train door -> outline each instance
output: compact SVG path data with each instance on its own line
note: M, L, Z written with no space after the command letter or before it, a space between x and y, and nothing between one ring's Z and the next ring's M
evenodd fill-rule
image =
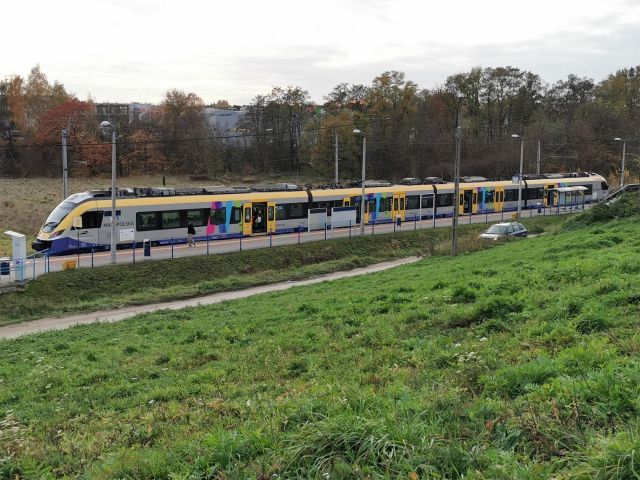
M275 210L276 206L275 202L267 202L267 233L275 233L276 229L276 221Z
M365 223L371 223L372 220L376 220L377 218L376 200L375 195L367 195L368 198L365 207Z
M257 203L259 202L252 202L252 217L253 223L252 230L252 234L267 233L267 202Z
M365 224L371 223L370 222L370 202L369 200L365 200L365 207L364 220Z
M503 210L504 198L504 187L496 187L495 191L494 192L494 211L496 212L500 212Z
M243 218L242 235L252 235L252 224L253 220L252 209L252 203L243 203Z
M460 193L459 206L459 214L471 214L477 212L477 191L470 189L465 189Z
M544 186L544 205L545 207L549 206L553 206L557 204L557 200L558 194L556 190L555 191L556 185L554 184L549 184Z
M394 193L392 197L392 217L394 221L399 216L403 222L405 220L406 204L406 193Z
M103 215L103 211L96 210L90 210L85 212L79 217L74 219L74 226L72 228L72 239L80 242L80 248L88 248L98 246L101 242L104 243L105 238L101 238L101 231Z

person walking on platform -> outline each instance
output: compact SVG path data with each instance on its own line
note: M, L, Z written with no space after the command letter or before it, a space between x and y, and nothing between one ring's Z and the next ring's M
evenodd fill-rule
M196 232L194 226L192 222L189 222L187 228L187 243L189 247L195 247L196 245L194 238Z

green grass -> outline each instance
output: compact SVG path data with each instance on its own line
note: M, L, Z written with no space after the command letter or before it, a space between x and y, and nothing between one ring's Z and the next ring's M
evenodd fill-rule
M0 453L0 477L167 478L301 478L630 479L638 477L640 372L638 319L640 312L640 224L637 217L569 229L523 241L516 241L456 258L434 257L394 270L210 306L142 315L122 323L85 326L0 343Z
M450 250L450 229L436 229L370 236L365 238L341 239L215 255L137 263L133 265L105 266L93 269L81 269L53 273L28 283L24 291L0 295L0 325L4 325L47 316L117 307L124 305L165 301L248 287L256 285L306 277L364 266L386 260L416 255L437 255L448 254ZM472 225L461 228L460 251L473 251L487 246L487 242L480 241L475 237L485 225ZM562 220L556 216L530 220L530 228L540 230L556 228Z

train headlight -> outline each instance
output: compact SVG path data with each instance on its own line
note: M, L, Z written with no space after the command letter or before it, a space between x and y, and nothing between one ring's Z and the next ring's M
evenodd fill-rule
M51 233L49 237L50 239L56 237L60 235L63 231L55 231Z

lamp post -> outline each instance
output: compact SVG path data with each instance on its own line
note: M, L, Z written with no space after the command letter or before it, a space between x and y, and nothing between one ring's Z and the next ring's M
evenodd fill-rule
M626 141L618 137L617 137L613 139L615 140L613 141L622 141L623 143L622 161L621 170L622 168L621 174L620 189L624 188L625 163L626 151Z
M107 121L102 121L99 126L103 129L112 129L112 162L111 195L112 210L111 213L111 237L110 241L111 263L116 264L116 129L114 125Z
M517 219L520 219L521 213L522 188L523 164L524 141L521 135L516 134L512 134L511 137L514 138L520 138L520 160L518 180L518 196L517 215Z
M364 236L365 232L365 188L366 166L366 137L365 133L358 129L354 129L353 132L354 134L362 136L363 140L362 165L362 172L361 185L362 189L361 198L361 203L360 207L361 211L361 219L360 226L361 236Z
M454 175L454 193L452 223L452 256L456 256L458 247L458 222L460 203L460 173L461 153L462 131L462 108L463 96L458 96L456 100L456 108L454 124L455 156L453 177ZM436 197L434 194L434 228L435 226L435 207Z
M67 141L68 131L63 128L61 132L62 138L62 147L63 169L63 199L66 200L68 193L68 172L67 149Z
M338 136L337 129L334 129L335 145L334 143L335 153L335 176L334 181L336 185L337 185L339 181L338 168L339 157L338 154Z

